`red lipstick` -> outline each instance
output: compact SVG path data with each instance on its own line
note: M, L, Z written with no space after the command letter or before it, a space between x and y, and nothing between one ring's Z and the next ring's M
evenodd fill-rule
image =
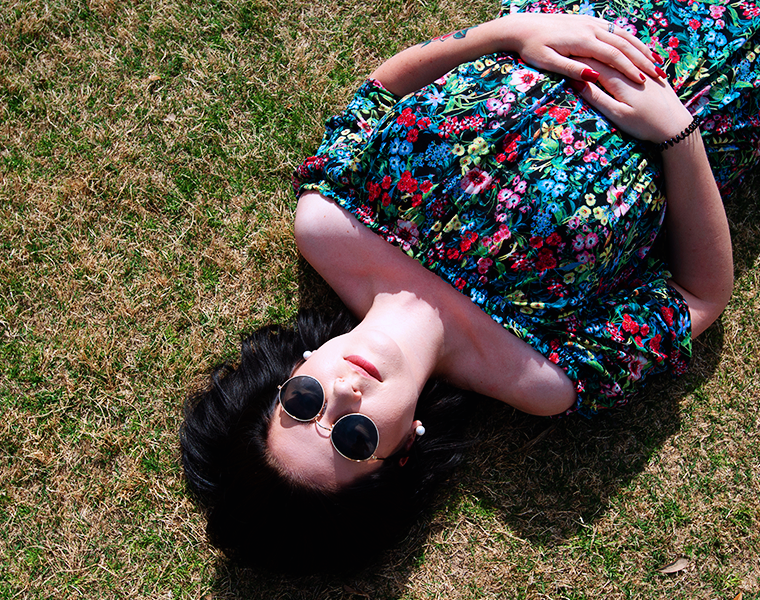
M357 355L351 355L344 358L355 367L358 367L357 371L364 375L375 379L381 382L383 381L381 376L377 368L373 364L362 357Z

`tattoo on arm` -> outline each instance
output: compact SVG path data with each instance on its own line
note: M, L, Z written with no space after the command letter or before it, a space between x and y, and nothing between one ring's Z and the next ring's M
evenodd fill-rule
M439 41L442 42L449 38L460 39L464 38L469 30L473 29L478 26L476 25L470 27L443 35L434 38L418 45L425 46L433 42Z

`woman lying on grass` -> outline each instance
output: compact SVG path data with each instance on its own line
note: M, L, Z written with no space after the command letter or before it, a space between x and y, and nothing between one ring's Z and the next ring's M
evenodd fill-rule
M704 331L725 308L733 286L729 232L716 179L725 190L758 158L758 66L755 58L760 9L748 0L713 5L670 1L629 5L626 15L600 5L528 1L511 15L407 49L382 65L359 90L346 111L330 120L319 152L296 170L298 205L295 223L297 246L357 318L302 315L294 329L267 327L244 340L239 366L219 366L208 389L189 399L181 438L187 481L206 509L210 539L231 556L248 563L300 571L350 568L360 563L401 534L427 500L429 490L460 460L464 390L495 398L534 415L592 414L628 401L652 374L684 372L691 352L691 339ZM540 11L584 14L528 14Z

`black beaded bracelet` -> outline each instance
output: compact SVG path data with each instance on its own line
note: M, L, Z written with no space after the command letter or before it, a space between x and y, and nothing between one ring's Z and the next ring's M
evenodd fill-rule
M679 134L657 145L657 151L663 151L669 147L671 147L683 140L696 130L702 121L701 117L694 117L691 123Z

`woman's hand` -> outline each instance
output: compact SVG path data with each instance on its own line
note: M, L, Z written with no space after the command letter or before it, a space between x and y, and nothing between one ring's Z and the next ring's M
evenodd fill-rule
M579 59L587 58L594 59L615 69L633 82L643 82L645 74L653 78L665 78L665 73L657 65L662 59L647 48L645 44L622 28L613 26L610 33L611 23L603 19L582 15L526 13L514 13L496 20L501 23L503 31L501 50L518 52L523 60L534 67L564 75L573 79L595 82L599 73Z
M586 59L582 63L601 73L598 81L600 85L580 83L573 85L577 92L619 128L638 139L659 143L663 142L679 134L691 123L692 117L666 80L647 78L643 83L633 83L617 70L593 60Z

